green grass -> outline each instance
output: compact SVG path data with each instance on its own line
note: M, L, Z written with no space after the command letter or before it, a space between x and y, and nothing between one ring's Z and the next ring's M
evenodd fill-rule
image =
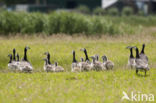
M3 103L60 103L110 103L131 102L126 100L122 101L121 99L123 95L122 92L125 91L130 95L131 91L145 93L149 94L150 93L156 95L156 89L155 91L156 83L156 57L155 53L156 49L156 45L155 36L149 35L126 36L122 37L114 37L102 36L101 38L93 37L74 37L61 35L55 36L48 37L33 36L23 37L0 37L0 94L0 102ZM72 50L76 51L77 60L80 60L80 57L84 57L84 53L79 50L82 48L87 48L89 56L96 54L101 55L106 54L110 60L112 60L115 64L114 71L95 72L73 73L70 72L71 68L70 67L72 59ZM144 73L140 72L141 75L137 76L134 70L127 69L127 62L129 54L129 51L124 48L129 45L135 45L141 48L142 43L146 43L147 46L145 51L149 58L150 65L151 69L147 74L148 75L143 77ZM23 50L26 45L30 46L31 49L28 52L28 59L32 64L34 68L34 72L32 74L24 73L13 73L7 69L7 64L10 59L6 56L10 53L12 53L12 49L16 48L18 53L23 57ZM51 60L53 64L55 60L58 61L59 65L63 66L67 72L61 73L45 73L43 70L43 63L42 58L46 57L42 54L48 50L51 54Z
M147 93L147 94L151 93L155 95L156 95L156 89L155 91L156 81L156 70L152 69L147 77L142 77L135 75L135 74L134 70L118 70L112 71L96 72L74 73L67 72L65 73L34 73L30 74L18 73L0 73L0 102L3 103L52 103L50 102L57 103L108 103L130 102L125 100L123 102L121 99L123 95L122 92L124 91L128 93L130 95L131 91L134 91L136 94L139 90L142 93Z

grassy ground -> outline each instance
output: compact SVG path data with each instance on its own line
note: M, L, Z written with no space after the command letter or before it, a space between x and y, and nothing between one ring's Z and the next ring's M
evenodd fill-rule
M123 91L127 92L130 96L131 91L145 93L149 94L150 93L156 95L156 89L155 91L156 83L156 57L155 53L156 49L156 34L155 32L148 35L144 35L149 32L148 31L140 35L125 36L111 37L106 36L98 37L93 37L73 36L55 35L50 37L30 36L32 37L27 36L23 37L16 36L12 37L0 37L0 82L0 103L42 103L44 102L49 103L53 102L54 103L89 103L108 103L130 102L125 100L123 102L121 99L123 95L122 92ZM112 60L115 64L114 71L95 72L75 73L70 73L70 67L72 59L72 50L76 50L77 60L80 60L80 57L84 57L84 53L79 50L82 48L87 48L89 56L96 54L102 55L106 54L110 60ZM135 70L131 70L127 69L127 61L129 54L129 50L124 49L126 46L131 45L138 46L140 49L143 42L147 45L145 52L148 55L151 69L146 77L141 75L135 75ZM30 74L22 73L13 73L7 70L7 65L9 58L6 56L10 53L12 53L12 49L16 48L18 53L23 57L23 49L27 44L32 49L28 53L28 59L32 64L34 68L34 73ZM42 58L46 57L42 54L48 50L51 54L51 58L52 62L57 61L60 65L64 67L66 71L65 73L47 73L43 72L43 63Z

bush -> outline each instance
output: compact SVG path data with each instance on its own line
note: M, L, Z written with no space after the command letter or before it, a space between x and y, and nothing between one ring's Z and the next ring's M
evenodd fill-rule
M103 9L104 8L98 7L93 10L93 14L98 15L103 15L107 12Z
M19 12L21 13L15 12L2 12L0 15L0 33L8 34L11 33L36 33L43 32L44 26L44 20L45 20L44 16L40 13L23 13Z
M108 10L108 14L112 16L116 16L119 15L119 12L117 8L111 8Z
M133 13L133 9L130 7L124 7L122 11L122 15L127 16L134 14Z
M81 13L89 14L90 13L90 9L86 6L85 5L81 5L77 7L76 10L77 11Z
M88 25L87 19L83 16L79 14L64 12L55 12L51 14L50 13L49 22L48 28L49 27L48 31L50 34L55 33L61 33L59 32L64 33L71 34L76 33L80 33L85 32L83 33L88 33L89 30L88 27L87 23Z
M5 11L6 12L2 12L0 15L0 33L4 33L7 34L12 33L16 33L20 32L21 26L21 20L22 20L21 16L17 13L13 12L9 12Z
M23 14L22 24L21 33L39 33L43 32L44 26L44 21L45 19L43 15L39 13L30 13L28 14Z
M114 17L116 18L109 16L95 16L85 15L78 13L70 12L66 11L54 12L50 14L35 13L31 13L11 12L5 12L7 11L0 13L0 34L18 33L25 34L43 33L46 34L66 33L71 35L77 33L82 33L86 35L95 34L95 35L104 34L114 35L115 34L133 34L139 30L137 29L140 25L145 26L155 26L156 24L156 20L155 16L149 16L147 17L139 16L121 17ZM114 16L118 13L113 13Z

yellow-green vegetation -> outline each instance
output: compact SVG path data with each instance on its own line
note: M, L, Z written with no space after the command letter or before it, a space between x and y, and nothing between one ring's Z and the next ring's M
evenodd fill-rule
M131 91L138 93L138 91L142 93L150 94L151 93L156 95L156 57L155 53L156 49L156 37L152 35L144 35L146 34L127 36L119 36L115 37L105 36L98 37L70 36L66 36L62 34L60 35L54 35L49 37L39 36L24 36L0 37L0 102L3 103L110 103L131 102L126 100L122 101L121 99L123 95L122 92L124 91L131 95ZM70 68L72 61L72 50L76 50L76 57L78 61L80 61L80 57L84 57L84 53L80 49L85 47L88 51L88 55L91 56L98 53L100 57L105 54L111 60L115 63L114 70L110 71L97 72L93 71L92 72L74 73L70 72L71 68ZM151 70L147 72L147 76L144 76L144 72L140 72L141 75L136 75L134 69L127 69L127 63L129 55L129 50L126 49L126 46L132 45L137 46L141 49L142 43L146 44L145 52L149 58L149 62ZM34 68L34 72L30 74L28 73L16 73L12 72L7 69L7 64L9 60L7 56L10 52L11 54L14 47L20 55L20 57L23 57L23 48L27 45L31 48L28 52L28 59L32 64ZM43 71L43 58L45 58L44 52L49 51L51 55L51 60L53 64L54 61L58 61L59 65L63 66L67 72L61 73L47 73Z

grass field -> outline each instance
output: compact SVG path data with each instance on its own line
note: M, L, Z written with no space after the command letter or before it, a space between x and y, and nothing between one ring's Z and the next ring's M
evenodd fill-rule
M145 32L144 34L127 36L119 36L109 37L111 36L93 37L76 36L54 35L49 37L39 36L26 36L21 37L17 36L11 37L0 37L0 103L110 103L131 102L126 100L122 101L121 99L123 95L122 92L125 91L130 95L131 91L145 93L149 94L150 93L156 95L156 57L155 53L156 51L156 33L151 33L148 35L144 35L149 32ZM73 73L70 72L70 67L72 59L72 50L76 51L77 60L80 60L80 57L84 57L84 53L79 50L82 48L87 48L89 56L96 54L102 55L106 54L110 60L112 60L115 64L114 71L95 72ZM141 48L143 42L147 45L145 52L148 55L151 69L147 74L147 76L143 76L144 73L139 73L142 75L136 75L135 70L131 70L127 68L127 62L129 54L129 50L125 49L127 45L132 45L137 46ZM34 68L34 72L32 74L22 73L13 73L7 69L7 64L10 59L6 56L10 53L12 53L12 49L16 48L21 57L23 57L23 50L26 45L30 46L31 49L28 52L28 59L32 64ZM58 61L59 65L63 66L67 72L64 73L45 73L43 70L43 63L42 58L46 57L42 54L48 50L51 54L51 62Z

